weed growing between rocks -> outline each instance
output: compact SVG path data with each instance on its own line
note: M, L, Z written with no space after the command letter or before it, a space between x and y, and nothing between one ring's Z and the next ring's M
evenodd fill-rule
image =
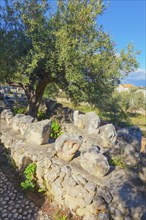
M61 126L57 120L53 120L52 122L51 129L50 138L54 140L54 141L63 133L62 130Z
M21 182L21 187L25 190L29 191L33 191L38 188L37 187L36 173L36 169L37 167L35 163L30 163L25 169L24 171L25 181ZM40 188L39 187L38 192L43 193L46 191L44 188Z
M21 182L21 187L26 190L34 191L34 189L36 185L35 183L36 181L35 175L36 171L36 164L34 163L32 163L28 165L24 171L25 179L25 181Z
M112 156L109 161L110 165L114 166L115 168L116 166L122 168L123 169L127 169L128 167L124 162L122 159L122 157L118 156Z
M27 110L27 108L25 107L19 107L15 106L17 107L13 107L13 111L15 115L18 114L25 114Z

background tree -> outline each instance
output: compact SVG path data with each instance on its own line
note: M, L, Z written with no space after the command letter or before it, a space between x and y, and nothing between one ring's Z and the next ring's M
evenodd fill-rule
M0 16L0 34L1 40L0 45L2 53L0 56L0 78L4 80L10 85L16 85L21 86L24 90L28 99L29 114L36 117L39 106L46 87L50 83L50 89L54 85L57 89L61 88L71 99L76 104L81 101L88 101L89 103L96 104L104 98L110 95L115 87L124 76L138 67L135 55L137 54L131 45L128 45L127 51L121 50L119 57L115 48L115 44L107 33L99 26L96 23L98 16L103 14L106 8L102 0L58 0L56 9L53 14L46 0L3 0L5 4L2 8Z

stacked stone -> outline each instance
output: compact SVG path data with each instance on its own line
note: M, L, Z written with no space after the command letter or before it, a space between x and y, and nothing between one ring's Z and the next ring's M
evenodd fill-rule
M11 118L11 123L5 126L4 122L11 113L7 110L1 114L2 131L1 140L6 147L10 149L12 157L20 170L31 161L36 163L37 167L36 174L40 187L45 187L55 202L63 207L67 207L74 213L84 218L84 220L105 220L122 218L132 220L142 219L146 218L146 196L144 192L146 188L141 182L143 188L137 187L134 181L138 179L138 173L136 179L130 171L117 168L114 171L108 160L107 155L117 154L124 155L125 161L130 154L130 160L135 159L133 164L137 163L137 159L140 151L140 134L134 137L137 128L121 130L117 132L115 128L112 124L101 126L101 120L96 114L92 112L81 115L76 112L74 116L74 124L73 129L69 129L67 133L63 134L52 144L48 144L51 125L51 121L47 120L36 122L29 121L27 125L24 115L17 115ZM26 124L24 135L20 128L23 123ZM125 148L128 147L129 151Z

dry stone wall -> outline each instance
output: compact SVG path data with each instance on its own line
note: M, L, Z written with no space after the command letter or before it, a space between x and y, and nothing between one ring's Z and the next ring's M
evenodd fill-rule
M37 166L36 175L38 183L41 188L46 188L48 196L51 196L54 202L60 206L69 208L73 214L81 216L85 220L116 220L120 219L129 220L142 220L146 219L146 187L145 183L146 175L145 170L141 173L143 182L140 179L137 171L133 172L132 170L113 166L110 162L110 157L114 155L121 155L126 164L134 167L138 162L140 154L140 146L141 136L140 131L136 127L128 129L117 131L112 124L101 126L101 120L95 113L91 112L85 115L80 115L78 111L74 113L74 124L68 124L64 123L63 128L64 132L54 143L50 144L48 142L51 126L51 120L46 120L39 122L33 122L33 117L22 115L18 115L14 116L10 109L6 109L2 111L0 120L1 130L1 134L0 138L5 147L10 150L11 155L18 169L22 170L31 162L35 162Z

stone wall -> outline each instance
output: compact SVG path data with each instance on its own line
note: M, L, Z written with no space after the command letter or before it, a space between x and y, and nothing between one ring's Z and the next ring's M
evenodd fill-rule
M121 219L130 220L142 220L146 219L146 187L145 183L146 177L144 162L140 166L143 183L140 179L138 175L137 165L141 156L140 151L141 134L140 130L136 127L127 128L117 131L112 124L101 126L101 119L93 112L87 113L83 115L76 111L73 114L74 124L63 123L63 127L64 133L53 143L49 144L49 137L51 126L51 120L46 120L39 122L35 122L31 116L19 115L14 116L10 109L6 109L1 112L0 127L1 125L1 134L0 138L5 147L10 150L13 159L18 169L22 170L31 162L35 162L37 166L36 174L38 183L40 187L46 188L48 196L51 196L54 202L62 207L66 207L70 209L73 214L82 216L84 220L107 220L112 219L117 220ZM120 156L126 165L125 169L113 165L110 161L113 156Z

